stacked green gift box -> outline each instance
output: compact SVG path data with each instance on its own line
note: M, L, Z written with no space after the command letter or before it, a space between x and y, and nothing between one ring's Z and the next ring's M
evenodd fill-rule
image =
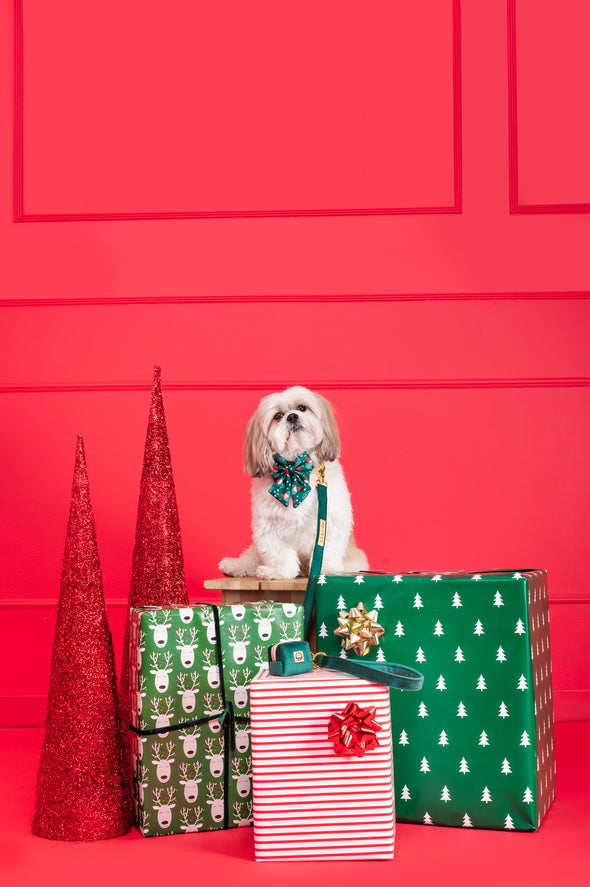
M316 578L317 650L357 661L387 661L415 665L424 675L424 687L419 693L393 693L391 698L398 821L497 829L536 830L555 795L555 766L547 578L544 570L518 572L325 576Z
M130 720L131 726L134 799L137 826L144 836L166 835L250 825L252 818L249 683L267 659L268 645L302 638L303 619L302 606L265 601L255 603L216 606L208 604L173 609L159 608L132 608L131 615L130 646L132 703Z

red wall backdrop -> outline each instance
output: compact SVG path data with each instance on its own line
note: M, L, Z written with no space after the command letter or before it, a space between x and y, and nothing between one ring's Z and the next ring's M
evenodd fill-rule
M249 542L249 484L241 469L242 431L261 394L295 382L311 385L332 399L340 419L344 462L356 511L357 536L376 570L545 567L549 570L556 715L563 720L590 718L588 537L590 396L590 199L587 42L590 14L586 0L441 0L277 3L273 0L198 2L143 0L0 0L0 184L1 600L3 651L12 677L0 700L0 726L42 724L77 433L84 435L107 601L117 655L121 646L153 365L161 364L190 599L203 599L202 581L215 576L221 555L238 553Z

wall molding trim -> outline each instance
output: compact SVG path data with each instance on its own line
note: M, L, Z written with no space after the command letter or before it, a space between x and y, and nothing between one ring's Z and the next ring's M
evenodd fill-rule
M509 211L513 214L581 214L590 212L590 203L527 204L519 203L518 184L518 129L517 106L517 73L516 0L507 0L507 31L508 53L508 111L509 145Z
M58 598L42 599L27 598L25 599L10 599L0 600L0 610L5 609L53 609L58 607ZM128 604L128 600L124 599L114 599L105 601L107 608L127 608Z
M53 609L58 607L58 597L54 598L46 598L0 599L0 610L15 609ZM590 604L590 588L577 591L551 588L549 597L551 605L565 605ZM126 609L130 602L125 598L105 599L106 608L119 609ZM202 602L204 598L217 597L216 593L206 590L198 602ZM198 603L194 601L189 605L193 606Z
M590 689L556 691L554 687L554 710L556 720L562 722L577 722L590 720Z
M139 296L60 298L12 298L0 299L0 308L90 307L145 306L167 306L201 305L301 303L320 304L324 303L347 304L389 303L404 302L444 302L547 301L590 301L590 290L540 291L527 291L474 292L405 293L293 294L257 294L187 295Z
M367 391L400 390L468 390L503 389L555 389L590 388L590 377L517 377L511 378L407 379L355 380L301 380L301 384L313 390L362 390ZM123 392L142 392L151 390L152 382L108 382L53 383L28 383L0 384L0 394L35 394ZM224 392L281 390L289 386L289 380L222 381L218 380L198 381L169 381L161 385L167 391L206 391Z
M61 222L175 220L219 218L256 218L358 216L441 214L462 213L462 106L461 83L461 21L460 0L452 0L452 61L453 203L447 206L368 208L320 208L280 210L249 210L161 212L65 213L25 213L24 126L24 0L14 0L14 55L13 192L13 218L15 222Z

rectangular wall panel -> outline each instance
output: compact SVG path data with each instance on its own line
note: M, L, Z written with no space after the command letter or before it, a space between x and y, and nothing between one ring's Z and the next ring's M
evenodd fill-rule
M590 32L590 8L585 0L508 0L511 132L511 165L513 212L590 212L590 172L588 161L590 150L590 120L587 110L590 87L590 62L588 54L588 36Z
M163 6L158 0L97 0L81 5L73 0L22 0L22 20L17 3L17 136L17 186L21 192L20 220L73 218L158 217L455 211L459 210L460 144L460 104L458 4L452 0L418 0L411 4L392 4L385 0L284 4L264 0L246 4L237 0L189 4L176 0Z
M115 300L104 305L28 305L0 308L0 320L6 339L0 358L0 382L6 386L131 385L150 387L154 362L161 363L164 386L259 382L262 392L279 383L347 381L430 380L492 379L538 379L541 383L590 376L589 356L590 298L541 300L477 298L468 295L463 299L431 301L375 302L318 299L274 301L211 301L169 304L163 297L158 305L126 304Z

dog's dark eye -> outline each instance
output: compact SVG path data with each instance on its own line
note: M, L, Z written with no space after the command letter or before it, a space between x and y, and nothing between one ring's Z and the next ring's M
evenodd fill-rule
M305 412L307 408L305 405L301 404L299 406L298 404L297 410L301 412Z
M275 421L280 421L282 418L284 413L278 412L273 417Z

